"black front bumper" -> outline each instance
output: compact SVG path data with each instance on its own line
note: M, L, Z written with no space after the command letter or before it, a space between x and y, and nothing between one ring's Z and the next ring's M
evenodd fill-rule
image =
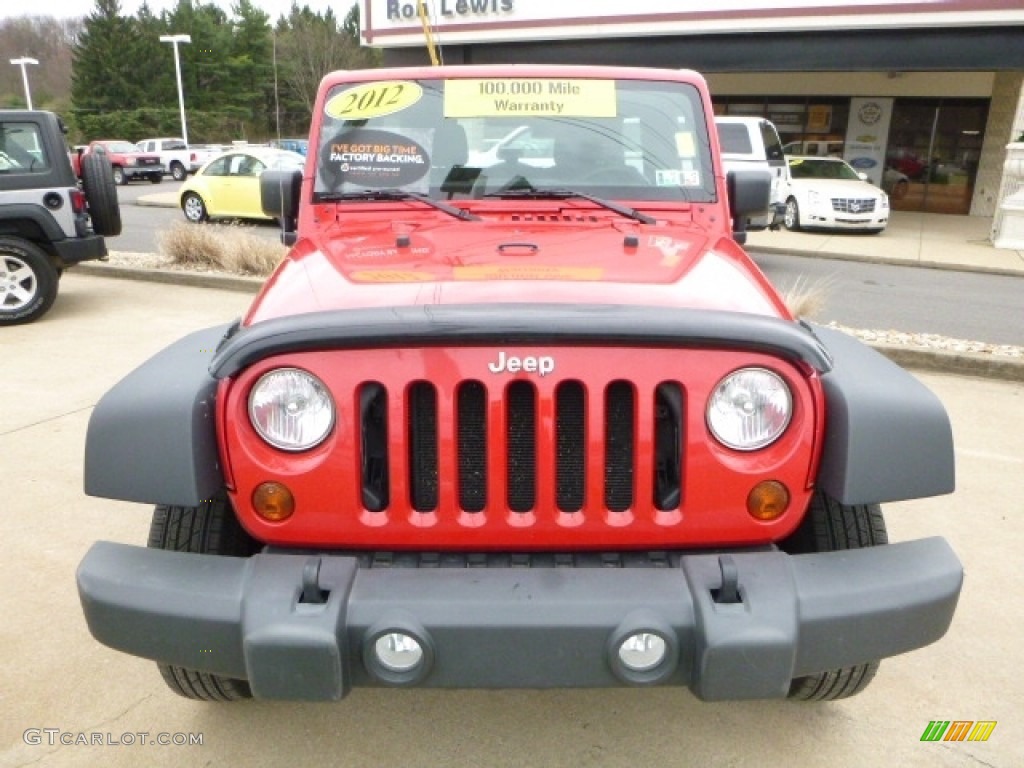
M630 684L686 684L703 700L785 697L792 678L906 652L938 640L950 625L962 582L962 566L944 539L929 539L826 554L791 556L778 552L683 555L674 567L648 568L366 568L354 557L335 555L260 554L248 559L170 552L101 541L92 546L78 569L79 593L90 630L101 643L138 656L249 681L256 697L319 700L342 699L354 685L408 684L435 687L602 687ZM370 649L376 637L395 630L414 636L425 649L424 666L406 675L391 675L374 663ZM636 631L661 635L669 649L664 663L645 673L632 672L619 662L618 643ZM739 602L722 602L723 573L735 572Z

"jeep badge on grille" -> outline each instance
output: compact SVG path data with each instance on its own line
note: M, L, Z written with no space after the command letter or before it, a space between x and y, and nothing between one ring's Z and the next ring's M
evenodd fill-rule
M499 351L497 361L488 364L488 369L495 374L504 372L515 373L521 371L532 373L537 373L542 377L554 371L556 361L550 356L528 356L520 357L508 355L503 351Z

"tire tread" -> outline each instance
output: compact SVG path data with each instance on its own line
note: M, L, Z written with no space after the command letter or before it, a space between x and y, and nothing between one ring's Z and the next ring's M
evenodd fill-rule
M35 243L17 236L0 235L0 259L6 252L26 263L33 272L37 285L37 295L16 314L9 310L0 310L0 325L13 325L31 322L43 316L52 306L56 299L59 288L58 273L51 257L44 249Z
M258 551L259 545L241 528L224 493L220 494L196 507L160 505L155 508L147 542L147 547L172 551L247 557ZM252 698L252 693L247 681L192 669L158 662L157 666L163 679L169 688L180 696L195 700L214 702L226 702Z
M875 504L861 505L845 505L818 491L812 498L804 523L790 538L780 544L780 548L790 554L839 551L882 545L889 541L880 505ZM802 701L832 701L852 696L864 690L873 679L880 665L878 659L864 663L830 670L793 679L789 692L789 698Z

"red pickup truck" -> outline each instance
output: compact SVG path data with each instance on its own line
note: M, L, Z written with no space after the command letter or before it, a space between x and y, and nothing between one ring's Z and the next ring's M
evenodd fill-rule
M133 180L140 179L147 179L154 184L162 182L165 168L157 154L142 152L131 142L120 140L98 140L82 147L76 147L72 155L72 165L77 176L81 177L81 158L88 153L97 153L107 157L113 169L115 184L124 185Z
M604 67L502 66L344 71L325 76L315 105L306 169L261 174L262 209L279 220L292 250L239 321L193 332L146 362L101 399L90 418L85 455L85 491L94 496L156 504L147 547L104 541L93 544L77 571L79 592L90 631L112 648L155 660L172 691L195 699L340 699L354 686L522 687L687 685L702 699L837 699L863 690L883 659L939 640L952 620L962 581L961 563L942 537L888 543L880 502L949 493L955 484L952 436L945 408L917 379L850 336L798 319L741 246L747 217L767 207L771 178L764 170L725 170L705 80L689 71ZM486 151L521 126L528 127L532 164L516 142Z

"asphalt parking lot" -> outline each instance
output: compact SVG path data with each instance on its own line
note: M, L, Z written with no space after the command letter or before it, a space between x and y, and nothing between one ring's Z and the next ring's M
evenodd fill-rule
M946 535L965 564L966 581L953 628L937 645L883 663L877 680L859 697L823 706L780 702L702 703L684 689L582 691L425 691L357 690L340 704L250 703L206 706L176 697L166 689L152 663L113 652L92 640L82 618L73 577L79 560L96 538L143 544L150 517L147 507L86 497L81 491L84 435L91 408L108 388L145 358L190 330L230 320L245 308L248 294L70 274L64 277L57 305L41 322L2 330L0 390L0 475L3 479L0 537L6 557L0 580L0 764L7 766L140 766L231 765L450 766L773 766L1019 766L1024 738L1024 647L1019 640L1024 623L1021 511L1024 507L1024 383L922 374L951 411L957 443L958 489L952 496L886 506L891 540ZM997 721L986 742L921 742L921 735L932 720ZM152 743L197 740L203 744Z

